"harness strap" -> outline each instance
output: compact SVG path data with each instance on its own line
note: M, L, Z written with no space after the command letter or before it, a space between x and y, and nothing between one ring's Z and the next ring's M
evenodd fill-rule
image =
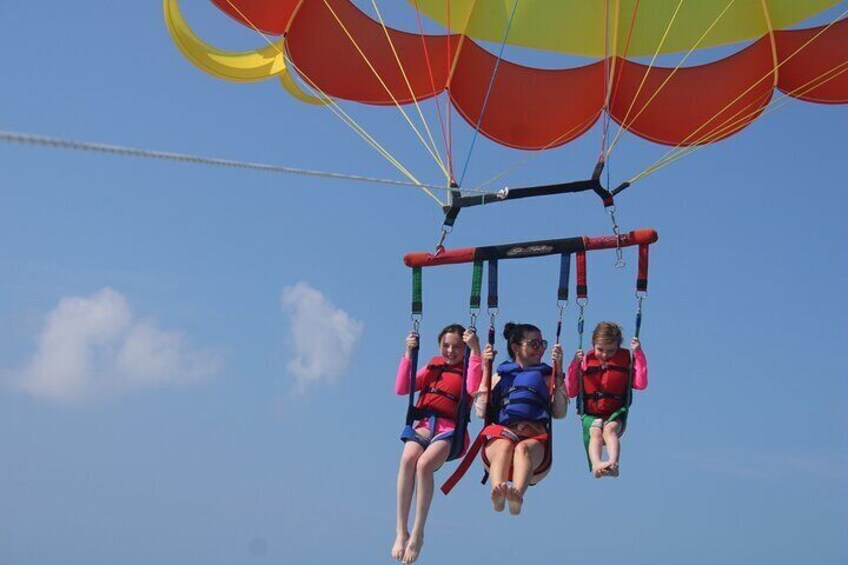
M592 374L604 371L628 372L631 366L624 367L616 365L606 365L604 366L591 366L586 368L583 372L585 374Z
M627 397L626 393L624 395L597 391L589 394L584 393L583 397L585 401L590 399L597 400L608 398L624 401Z
M447 398L452 401L457 402L460 400L460 397L443 390L433 387L431 387L422 392L426 394L434 394L446 397Z
M504 409L511 405L520 404L531 405L541 409L547 413L550 405L550 403L540 401L536 399L529 398L527 399L509 399L503 402L502 407Z
M513 434L504 426L496 424L492 424L483 428L454 472L443 484L440 489L446 496L450 492L467 471L480 451L489 439L496 438L506 439L514 443L528 439L536 439L543 442L548 441L550 435L546 433L528 437L523 437L516 441Z
M461 375L462 371L459 367L450 365L438 364L429 364L427 368L433 371L436 371L440 374L436 377L441 379L441 375L446 372L454 373Z
M470 419L470 407L467 401L467 388L468 368L470 359L470 347L466 344L464 355L461 389L460 395L456 404L456 411L454 415L454 431L451 437L450 448L447 461L451 461L459 457L464 446L465 439L468 423Z

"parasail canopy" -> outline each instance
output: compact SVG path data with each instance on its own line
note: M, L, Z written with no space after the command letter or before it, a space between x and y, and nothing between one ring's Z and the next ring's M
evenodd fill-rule
M443 26L443 35L402 31L385 25L376 0L368 14L351 0L211 0L215 5L239 23L265 36L266 45L251 52L226 52L199 39L182 16L177 0L163 0L166 22L177 46L191 62L212 75L232 81L255 81L278 77L286 91L307 103L324 104L344 100L373 105L406 105L444 94L454 109L478 132L498 144L525 150L541 150L560 146L579 137L600 120L653 142L674 147L697 146L721 140L743 129L763 113L778 91L789 97L823 104L845 104L848 100L848 19L835 20L827 25L803 29L786 29L840 3L836 0L718 0L709 2L676 0L407 0L411 9ZM588 57L598 60L566 68L538 68L505 59L502 52L505 44ZM700 49L738 43L734 53L707 64L685 65L689 57ZM673 68L656 65L657 56L681 52L683 61Z

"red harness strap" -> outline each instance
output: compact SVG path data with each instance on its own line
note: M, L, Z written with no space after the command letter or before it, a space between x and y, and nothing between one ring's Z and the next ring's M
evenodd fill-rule
M548 433L538 434L533 436L521 437L516 442L515 435L504 426L497 424L491 424L483 428L475 440L469 448L460 464L454 472L444 483L441 487L441 491L446 495L452 490L457 483L464 475L473 462L475 457L481 449L490 439L497 438L506 439L514 443L528 439L535 439L541 442L546 442L550 439Z

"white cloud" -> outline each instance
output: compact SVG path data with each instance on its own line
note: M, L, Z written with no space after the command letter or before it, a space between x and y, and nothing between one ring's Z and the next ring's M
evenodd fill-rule
M303 281L294 286L284 288L281 299L283 310L289 315L291 336L294 347L294 358L288 362L287 368L296 378L296 392L302 392L310 383L335 380L346 370L364 327L363 323L353 319L344 311L336 307L320 292Z
M21 389L36 397L59 402L71 402L110 393L117 393L139 388L196 381L217 372L219 365L217 357L209 352L191 350L183 333L158 329L152 322L135 318L125 296L109 288L104 288L89 297L66 297L61 299L57 307L46 316L45 325L37 340L37 350L23 369L13 374L13 380Z

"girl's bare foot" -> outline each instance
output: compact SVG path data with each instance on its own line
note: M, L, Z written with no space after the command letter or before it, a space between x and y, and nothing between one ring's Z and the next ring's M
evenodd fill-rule
M613 477L618 477L619 475L619 467L617 463L613 463L611 464L610 464L607 472L608 476Z
M408 539L402 559L402 563L406 565L413 563L417 560L423 543L423 535L413 535Z
M493 508L496 512L500 512L504 510L505 506L505 502L507 494L507 483L501 483L494 486L491 493Z
M595 478L600 478L607 475L608 469L611 463L607 462L601 462L597 466L593 466L592 473Z
M396 561L401 561L404 555L405 548L409 535L407 532L398 532L396 539L392 548L391 554L392 558Z
M514 486L510 485L507 490L507 499L509 503L509 510L512 515L516 515L520 514L523 502L523 496L521 492L517 489Z

